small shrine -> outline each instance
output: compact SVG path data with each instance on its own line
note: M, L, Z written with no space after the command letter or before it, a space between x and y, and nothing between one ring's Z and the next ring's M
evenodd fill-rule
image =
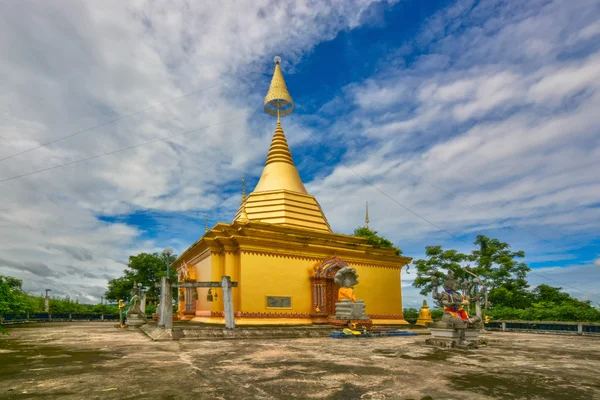
M417 321L416 321L415 325L424 327L434 322L432 318L432 315L426 300L424 300L421 308L419 312L419 316Z

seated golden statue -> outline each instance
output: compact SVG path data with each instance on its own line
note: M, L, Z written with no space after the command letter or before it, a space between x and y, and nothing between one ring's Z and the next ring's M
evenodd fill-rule
M356 301L356 297L354 293L354 291L352 287L341 287L338 292L338 301L342 301L343 299L347 299L353 302L354 304Z
M338 291L338 301L336 304L336 319L341 320L369 320L365 313L365 306L364 301L356 298L353 287L358 283L358 276L355 269L348 267L344 267L337 272L334 277L334 281L341 287Z

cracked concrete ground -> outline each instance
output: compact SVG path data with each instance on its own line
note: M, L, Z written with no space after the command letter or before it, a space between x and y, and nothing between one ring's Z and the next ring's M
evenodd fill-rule
M153 342L141 332L116 329L112 323L43 323L10 329L11 336L0 336L0 399L125 399L148 398L173 399L288 399L292 398L449 400L524 399L600 399L600 338L509 333L488 334L489 347L468 351L425 347L425 336L366 339L277 339Z

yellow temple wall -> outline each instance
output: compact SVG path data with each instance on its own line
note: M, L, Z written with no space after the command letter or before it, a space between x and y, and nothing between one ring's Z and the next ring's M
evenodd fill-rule
M401 275L399 269L387 268L348 263L357 270L359 284L354 287L355 295L359 298L364 300L366 307L365 312L370 315L398 315L402 313Z
M315 262L306 259L286 258L260 254L248 253L241 253L240 281L243 289L240 305L242 312L255 313L276 313L289 314L304 313L309 314L311 310L311 285L307 270ZM266 296L274 296L291 297L291 309L275 308L267 308Z
M195 281L211 281L211 259L210 254L208 256L199 262L194 266L195 272ZM197 288L198 299L196 302L196 314L201 315L205 314L207 315L211 312L212 303L207 301L208 288Z
M277 313L288 314L311 313L312 297L311 284L308 271L310 267L314 265L314 261L304 259L286 258L263 254L243 253L241 257L240 284L244 294L240 298L240 308L241 312L258 313ZM392 318L402 314L401 274L399 269L387 268L348 263L356 269L359 276L359 283L355 288L355 293L357 297L365 301L367 314L381 318L385 316ZM292 298L292 309L274 308L267 308L266 296L280 296Z

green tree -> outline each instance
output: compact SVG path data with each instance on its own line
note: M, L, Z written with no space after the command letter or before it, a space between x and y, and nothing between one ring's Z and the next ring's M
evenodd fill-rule
M582 302L572 297L567 293L561 292L562 288L551 287L551 286L545 284L541 284L532 290L533 299L536 303L541 302L550 302L561 305L566 303L578 305L582 305L585 304L590 305L589 302Z
M160 278L166 275L166 260L165 256L157 253L147 254L149 253L142 253L135 256L130 256L128 264L123 276L109 281L108 286L108 291L104 294L107 300L116 302L121 299L128 301L131 297L131 293L134 283L141 283L143 287L147 288L147 296L155 298L159 298L160 289L155 287L155 284L160 283ZM175 270L170 268L170 277L173 281L177 279L177 274ZM176 259L176 255L171 255L169 259L171 263Z
M438 280L438 285L442 286L442 277L451 270L458 281L471 281L469 296L473 296L478 288L479 282L475 281L472 275L468 274L464 267L469 261L471 265L471 271L483 281L489 293L489 299L499 305L524 306L531 304L531 294L527 291L528 285L526 278L529 267L517 259L526 256L523 251L510 251L510 245L497 239L491 239L483 235L478 235L474 243L476 247L471 254L466 255L454 250L443 250L441 246L426 246L426 259L412 261L417 270L417 277L412 285L421 289L420 294L425 295L432 293L431 276L435 275ZM482 298L477 306L481 305L485 299Z
M505 283L499 287L493 289L489 294L488 299L489 303L494 305L519 309L524 309L532 306L534 299L534 295L529 291L520 285L513 285L509 283Z
M108 282L108 290L105 294L105 298L109 301L117 302L121 299L128 301L131 295L130 295L133 285L133 279L126 276L123 276L118 278L113 279Z
M11 314L23 314L29 312L31 309L32 303L28 300L28 296L22 291L22 280L12 277L4 276L0 275L0 315Z
M461 253L456 250L443 250L441 246L426 246L426 258L422 259L414 260L413 264L416 268L417 272L417 276L413 282L413 286L420 289L420 295L427 295L432 293L432 281L431 276L435 276L438 280L438 285L441 286L444 275L451 271L458 280L466 279L468 275L462 267L461 263L468 258L466 255Z
M371 245L376 248L390 248L396 250L396 255L400 255L402 254L401 250L395 247L393 243L389 240L379 235L377 231L372 231L369 227L365 226L360 226L354 230L353 235L367 239L367 244Z
M523 308L510 307L502 304L493 306L489 313L494 319L515 320L542 321L568 321L591 322L600 322L600 311L592 305L590 301L581 301L572 297L567 293L562 292L561 288L557 288L543 284L538 286L529 293L531 304Z
M474 262L475 266L471 269L476 275L481 276L486 285L491 296L493 296L494 290L501 287L505 287L513 293L519 293L521 296L529 286L526 279L527 274L530 270L526 263L517 260L526 256L523 250L514 252L510 250L510 245L497 239L491 239L483 235L478 235L474 243L478 248L474 250L468 257L468 261Z
M404 308L403 310L403 314L405 318L412 319L417 319L419 315L419 311L417 309L413 308Z
M22 290L22 280L16 278L0 275L0 316L8 314L24 314L30 311L32 304L28 299L28 297ZM0 325L0 334L7 334L6 330Z

